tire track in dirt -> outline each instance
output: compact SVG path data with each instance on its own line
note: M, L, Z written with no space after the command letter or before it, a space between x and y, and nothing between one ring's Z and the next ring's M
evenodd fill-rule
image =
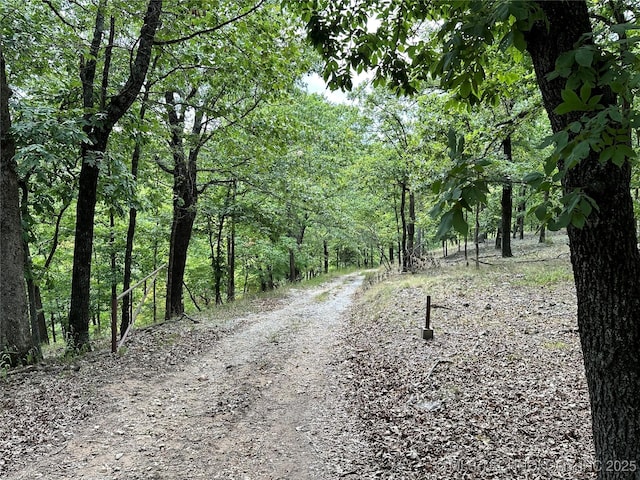
M342 472L340 464L331 459L337 443L343 442L344 433L336 430L347 416L335 399L340 395L338 382L334 377L339 359L334 358L338 345L343 313L363 278L352 274L317 289L292 292L291 301L287 306L251 318L246 327L220 339L213 349L174 372L105 385L97 395L112 402L111 413L98 418L89 418L61 449L48 456L39 458L20 471L10 474L7 480L21 480L29 478L106 480L111 479L215 479L242 480L265 479L322 479L339 478Z

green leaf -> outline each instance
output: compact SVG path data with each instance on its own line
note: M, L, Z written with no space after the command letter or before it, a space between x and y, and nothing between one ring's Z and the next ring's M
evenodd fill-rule
M581 122L577 121L573 122L569 125L569 130L573 132L574 133L579 133L581 130L583 126Z
M519 51L524 52L526 49L527 44L526 43L524 35L520 30L515 30L514 33L513 40L513 44Z
M586 84L583 84L580 90L580 99L581 99L583 103L587 103L588 101L591 97L592 87L588 83L584 83Z
M462 83L460 87L459 92L462 98L468 98L471 93L472 89L471 83L467 80Z
M536 217L539 221L543 221L546 218L547 214L547 206L546 204L542 204L536 207L534 212Z
M580 213L577 213L571 216L571 224L577 228L581 229L582 228L583 228L586 222L586 217Z
M468 225L464 218L464 214L461 208L456 208L453 212L452 221L452 225L455 230L461 234L465 236L468 234Z
M580 209L582 213L585 217L587 217L592 213L593 209L593 207L591 201L587 198L583 198L580 203Z
M571 223L571 218L572 216L570 212L565 209L560 216L555 220L550 221L548 225L549 229L553 231L556 231L566 227Z
M604 164L612 158L616 152L616 146L609 146L601 151L599 157L599 162Z
M451 230L453 219L453 211L447 211L441 218L439 226L435 236L438 238L444 238L447 233Z
M578 145L573 148L571 155L575 160L581 160L587 157L591 151L591 147L589 142L585 140L586 141L579 142Z
M532 172L528 174L523 178L523 182L532 186L537 189L539 186L543 181L545 177L542 173L538 172Z
M617 122L622 122L622 115L618 107L617 106L613 106L609 108L608 113L611 119Z
M594 53L590 48L581 48L576 51L575 55L575 59L578 64L583 67L591 67L592 63L593 63Z
M557 166L557 161L555 157L554 156L550 156L545 160L544 167L544 171L546 175L550 175L553 173Z

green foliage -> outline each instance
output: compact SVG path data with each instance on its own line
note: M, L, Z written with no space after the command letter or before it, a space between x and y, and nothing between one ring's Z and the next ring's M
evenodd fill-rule
M443 178L434 181L432 185L433 193L439 197L430 213L434 218L441 218L440 225L436 233L437 238L444 240L452 229L464 236L468 236L469 228L464 212L472 211L473 207L486 203L487 193L489 192L487 180L485 176L486 169L491 163L485 159L476 159L465 153L464 135L458 136L454 130L450 130L448 136L449 157L452 161L452 167L448 169Z
M366 0L351 8L336 0L308 1L301 2L284 1L287 7L298 12L307 24L309 39L323 56L325 79L336 88L350 89L354 72L373 71L373 85L386 85L397 93L414 94L422 91L437 79L441 88L454 93L453 101L471 105L496 105L505 99L505 87L520 76L508 71L526 65L522 78L531 77L531 67L527 64L525 35L535 23L545 18L536 2L477 2L471 1L449 2L392 1ZM562 102L554 111L559 115L567 115L574 119L567 130L550 137L548 145L555 144L555 150L543 167L552 184L559 183L568 170L582 162L592 151L598 153L601 163L611 162L619 166L636 159L629 132L640 124L636 110L632 108L640 86L637 26L620 15L623 10L636 11L629 2L622 2L612 10L614 4L600 3L591 5L597 19L595 34L584 38L574 49L558 57L555 70L546 80L563 79ZM567 224L584 225L589 202L574 201L574 195L564 199L554 226ZM446 223L464 228L461 218L464 207L460 204L452 210L437 208L434 212L447 211ZM617 103L602 97L608 87L617 97ZM458 197L456 189L450 186L441 191ZM550 183L543 186L548 191Z

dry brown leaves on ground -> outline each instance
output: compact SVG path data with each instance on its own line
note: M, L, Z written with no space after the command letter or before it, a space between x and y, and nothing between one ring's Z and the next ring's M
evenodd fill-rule
M196 323L185 320L136 331L119 357L110 355L107 345L70 363L50 361L45 368L0 380L0 478L67 478L116 479L250 478L303 480L372 479L593 479L589 405L576 326L576 309L566 245L559 236L555 245L515 247L515 258L503 261L487 246L478 271L455 255L423 274L392 276L358 294L353 306L340 316L350 303L356 280L332 283L328 290L290 292L286 297L265 299L253 304L253 315ZM419 337L427 295L431 295L434 339L426 342ZM58 466L58 476L51 477L51 466ZM125 444L138 446L122 453ZM170 432L183 427L181 436Z
M371 288L357 302L345 340L349 352L346 367L345 400L357 417L370 445L369 471L356 473L352 478L415 479L551 479L594 479L589 404L576 325L575 295L570 277L570 267L562 245L519 250L517 259L490 259L491 267L443 266L426 274L395 277ZM419 328L424 322L427 294L433 298L432 323L436 336L431 342L419 339Z

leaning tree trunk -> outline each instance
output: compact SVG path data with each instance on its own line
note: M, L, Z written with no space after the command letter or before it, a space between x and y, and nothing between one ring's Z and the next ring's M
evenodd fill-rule
M11 123L8 100L11 93L8 86L1 43L0 44L0 236L0 353L7 354L9 363L14 365L27 359L34 345L31 338L27 299L24 278L24 254L22 238L22 229L19 200L19 186L15 158L15 141L10 133ZM0 358L0 366L6 361Z
M589 156L567 172L562 181L564 193L580 188L599 205L589 217L584 228L568 227L578 306L578 323L591 404L593 431L599 480L620 479L637 479L640 466L640 297L640 256L638 251L630 183L631 166L627 160L620 168L610 162L600 164L597 153L592 151ZM580 113L559 115L553 111L562 101L561 93L566 84L560 77L549 81L548 74L554 70L556 59L564 52L571 50L592 32L586 1L565 2L537 2L546 15L547 21L539 21L526 36L528 50L531 55L545 106L554 132L561 131L580 117ZM604 95L600 103L606 106L616 104L615 96L607 86L593 92ZM611 128L620 129L625 127L612 123Z
M130 75L118 94L111 97L108 104L101 113L100 122L96 122L93 112L95 105L95 80L97 61L104 28L103 10L107 3L101 0L96 18L95 27L88 58L82 60L80 71L83 95L83 105L86 111L84 130L91 142L83 142L81 148L81 165L76 215L76 223L69 318L70 349L77 350L89 349L90 291L94 222L100 162L106 151L109 137L115 125L129 109L135 100L144 82L149 65L156 31L160 24L160 17L162 9L162 0L149 0L138 42L138 49L131 65Z

